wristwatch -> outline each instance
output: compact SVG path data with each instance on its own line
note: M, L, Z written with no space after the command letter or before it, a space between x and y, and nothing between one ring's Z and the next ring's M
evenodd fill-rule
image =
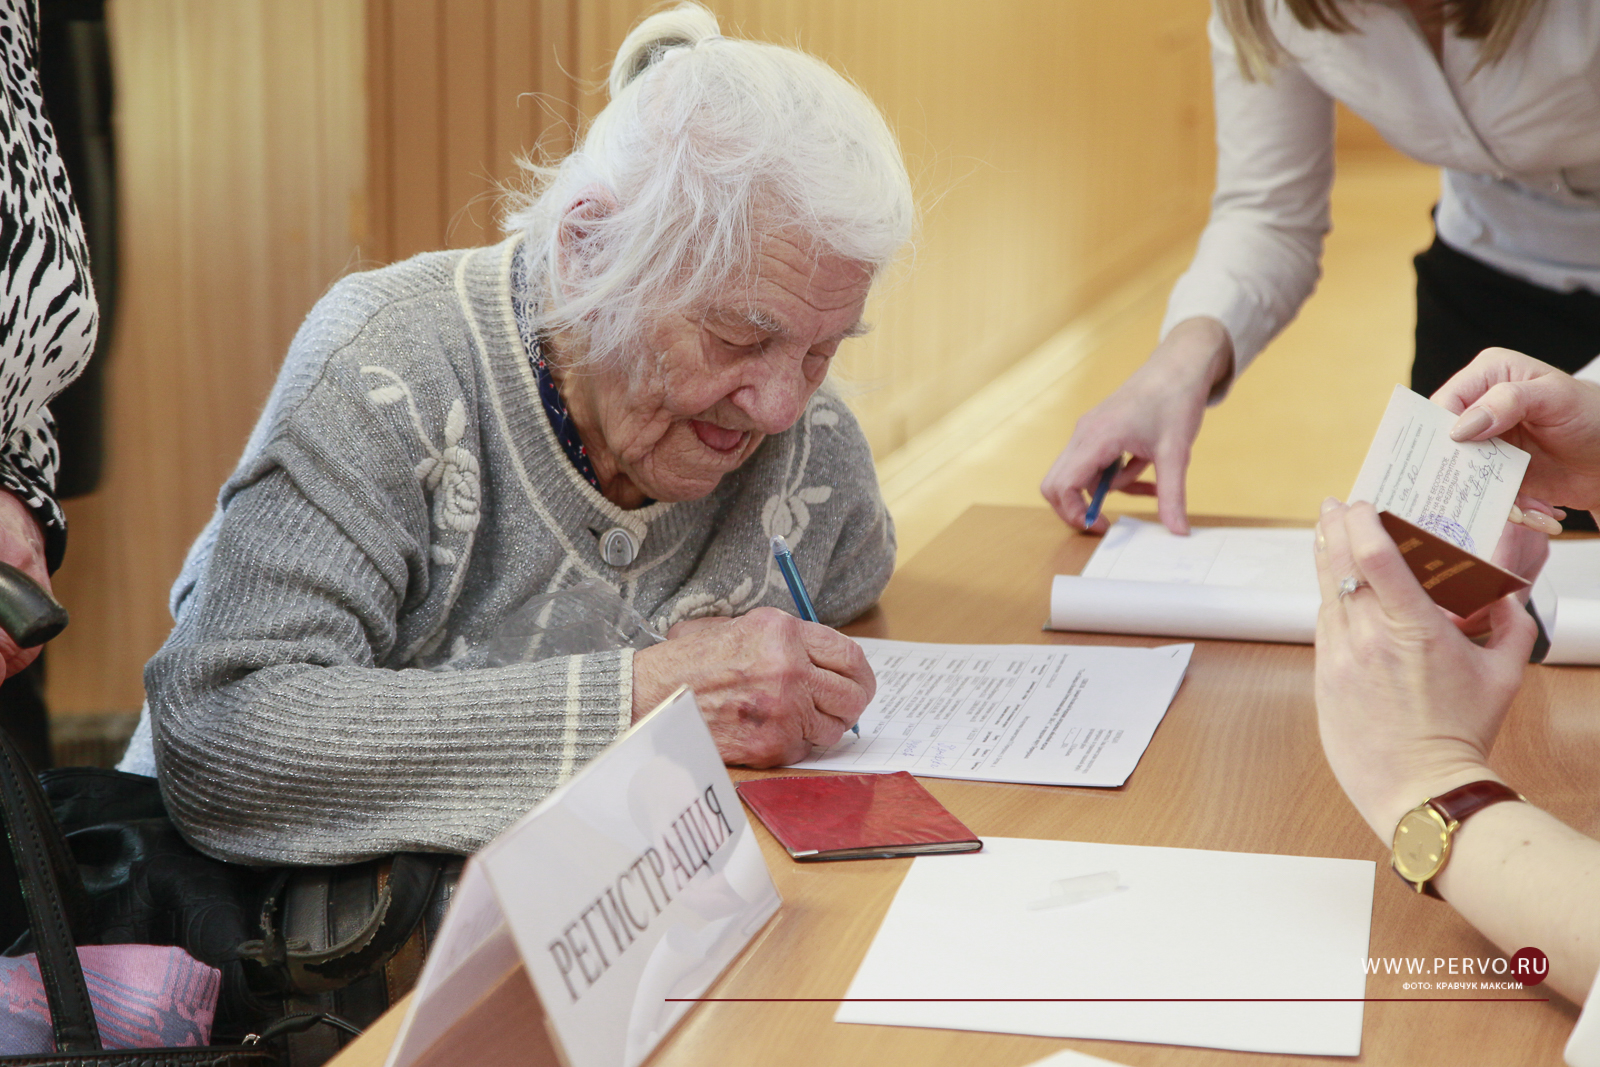
M1397 825L1392 844L1391 865L1399 877L1420 893L1443 899L1432 883L1449 861L1453 836L1462 822L1483 808L1502 801L1525 801L1522 796L1501 782L1490 780L1480 780L1456 788L1424 802L1404 815Z

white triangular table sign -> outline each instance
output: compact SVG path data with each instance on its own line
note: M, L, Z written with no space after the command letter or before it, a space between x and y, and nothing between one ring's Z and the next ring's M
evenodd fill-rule
M638 1067L782 904L760 849L691 692L681 689L468 861L385 1067L421 1067L468 1062L576 1067Z

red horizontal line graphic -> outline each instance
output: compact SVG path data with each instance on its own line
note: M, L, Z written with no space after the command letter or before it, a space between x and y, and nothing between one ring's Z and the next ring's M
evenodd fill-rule
M704 998L663 998L667 1003L1111 1003L1342 1003L1431 1002L1466 1003L1471 1002L1548 1003L1550 998L1494 997L1404 997L1370 998L857 998L708 997Z

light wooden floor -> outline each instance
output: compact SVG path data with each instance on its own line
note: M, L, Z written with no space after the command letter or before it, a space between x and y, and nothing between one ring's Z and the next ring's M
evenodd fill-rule
M1295 322L1263 353L1223 405L1209 412L1197 443L1189 478L1190 512L1312 520L1323 497L1348 492L1394 383L1406 381L1411 356L1414 285L1410 257L1431 241L1429 209L1437 195L1437 171L1384 150L1342 157L1333 196L1334 229L1327 242L1322 283ZM1156 339L1168 290L1188 259L1193 242L1184 246L1074 324L947 419L878 463L884 491L899 530L901 561L920 548L972 503L1043 504L1036 487L1078 419L1143 361ZM1153 511L1153 500L1113 495L1106 510Z

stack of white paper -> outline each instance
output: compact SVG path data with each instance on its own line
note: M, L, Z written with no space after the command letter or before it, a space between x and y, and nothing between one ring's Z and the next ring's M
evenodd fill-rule
M1105 536L1079 577L1057 575L1052 586L1050 628L1059 630L1311 643L1320 600L1312 554L1312 529L1213 527L1196 529L1187 537L1174 536L1159 524L1122 517Z
M1359 1055L1375 866L1366 861L986 837L982 853L916 858L836 1016L836 1021L1188 1045L1285 1054L1354 1056ZM1110 872L1121 888L1077 903L1051 905L1057 881Z

